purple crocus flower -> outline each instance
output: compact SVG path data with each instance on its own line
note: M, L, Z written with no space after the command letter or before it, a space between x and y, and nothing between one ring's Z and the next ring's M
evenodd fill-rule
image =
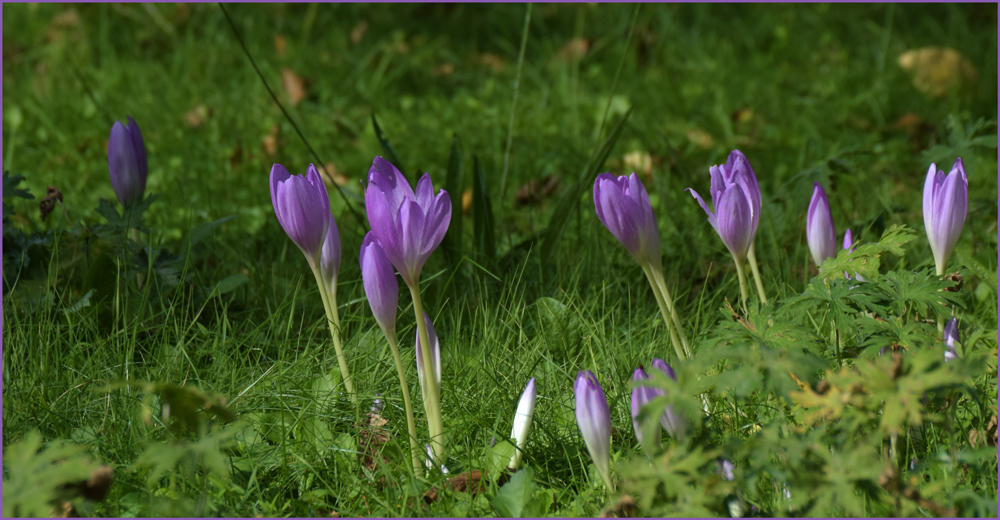
M938 275L944 274L947 262L961 233L968 211L968 182L962 159L957 158L950 172L946 176L943 170L937 170L936 165L931 165L926 178L923 194L923 213L926 230L935 261Z
M365 191L365 200L370 226L385 250L390 260L409 287L416 287L421 269L429 256L441 242L449 226L452 208L450 198L445 190L440 190L435 197L430 176L425 173L418 181L415 192L397 168L381 157L376 157L369 172L369 183Z
M327 191L315 167L310 165L305 176L299 175L292 176L285 167L279 164L274 164L270 174L270 183L272 203L279 222L286 233L307 257L314 269L321 258L322 250L328 236L331 216ZM338 253L340 248L338 242L337 247Z
M433 375L437 384L437 388L440 389L441 381L440 344L438 336L428 315L424 313L425 324L427 328L428 340L431 346L430 354L434 372ZM427 395L425 387L425 376L422 353L422 348L419 331L416 332L416 358L418 377L419 382L423 396Z
M108 162L111 183L117 198L123 207L137 203L143 198L148 172L148 165L146 151L140 130L134 119L128 115L128 124L124 125L116 120L111 130L108 146Z
M667 431L671 435L678 439L684 436L686 433L688 425L687 419L681 414L675 410L673 406L667 406L663 414L660 419L661 424ZM660 371L672 379L676 381L676 374L670 365L660 358L654 358L652 365L653 368Z
M960 341L957 319L953 317L946 324L944 328L944 338L946 346L944 357L946 362L956 359L958 356L955 347L955 343Z
M594 374L590 371L579 371L574 386L574 391L576 402L575 416L580 430L588 450L595 465L609 489L613 492L615 488L610 473L611 417L608 403L604 393Z
M603 224L640 264L660 265L661 243L656 221L647 192L638 176L634 172L629 176L616 177L609 173L604 173L599 175L595 181L593 194L596 213Z
M748 160L739 150L734 150L729 156L725 165L712 166L710 170L711 180L710 190L715 213L711 210L699 194L691 188L687 189L699 203L708 216L709 221L731 253L738 262L745 260L756 234L761 208L761 195L755 174Z
M525 447L534 411L537 393L536 388L535 378L531 378L528 383L519 401L514 418L511 434L511 438L515 439L516 451L509 464L509 468L516 470L523 455L523 451Z
M818 267L824 260L836 256L836 233L831 211L827 197L820 183L814 181L814 189L807 215L807 242L815 263Z
M320 267L323 280L327 283L330 294L336 294L336 289L338 274L342 257L341 244L338 227L332 214L329 219L329 224L326 237L323 244L321 251Z
M634 386L638 383L649 379L648 374L640 367L635 370L633 374L633 382L634 384L631 397L631 408L632 422L636 437L640 444L645 450L648 445L651 449L659 446L661 433L659 426L655 428L652 438L646 439L649 443L644 443L644 433L643 425L639 423L639 417L643 406L663 394L662 390L658 388L649 386Z
M373 232L369 231L364 238L360 251L360 260L362 280L366 296L376 320L386 337L395 337L396 316L399 294L398 285L393 268L384 250ZM418 356L418 369L422 365Z

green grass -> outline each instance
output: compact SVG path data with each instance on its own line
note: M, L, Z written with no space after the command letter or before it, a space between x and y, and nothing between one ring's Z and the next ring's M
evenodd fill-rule
M451 475L487 467L492 439L505 440L519 396L530 376L538 378L538 403L524 463L533 470L534 514L593 517L619 498L604 491L575 424L572 385L577 370L594 370L610 399L618 475L645 515L726 515L733 495L765 515L942 515L878 482L879 470L889 466L883 402L929 395L921 427L903 428L900 486L915 485L926 499L960 515L996 515L996 448L968 440L996 414L996 207L997 9L989 5L641 5L615 5L533 5L512 128L509 133L525 5L228 5L226 6L263 74L317 153L347 178L343 195L363 215L362 180L382 147L370 121L374 113L411 180L425 171L444 187L453 136L462 142L462 188L472 189L476 157L495 215L496 257L486 254L474 230L478 207L465 216L459 256L436 251L423 271L424 303L442 339L442 401ZM405 423L392 357L364 299L356 256L368 222L358 223L330 189L345 252L338 294L344 341L360 398L358 408L340 394L339 375L319 296L304 260L273 217L266 177L274 161L302 173L314 159L268 94L217 5L37 5L4 5L3 169L20 176L35 200L4 197L15 212L4 227L3 382L5 451L38 429L49 447L65 440L86 446L90 457L115 467L115 481L106 502L80 506L99 516L313 516L490 516L499 487L492 481L481 495L445 491L429 506L419 497L445 477L412 480L407 474ZM934 264L923 230L921 191L929 162L948 168L956 155L964 158L970 182L970 213L949 268L965 277L955 300L967 362L927 368L921 353L941 348L912 307L893 314L917 329L876 333L857 312L857 335L844 339L853 378L891 363L863 341L911 340L904 383L828 424L806 426L810 410L789 395L790 381L766 363L787 363L813 386L837 369L830 312L787 310L816 274L805 241L805 215L814 180L828 191L839 236L848 226L863 243L875 243L891 225L906 225L917 233L900 255L882 254L882 272L925 271ZM632 108L602 170L628 174L622 157L633 150L652 154L652 182L644 179L659 220L665 271L696 355L676 387L697 422L688 440L665 439L662 464L647 465L633 436L629 409L631 370L672 352L643 272L592 213L589 176L579 197L571 189L593 153ZM739 295L732 259L685 188L708 189L708 170L736 147L750 157L765 199L756 247L768 296L778 304L749 314L761 335L742 333L722 308ZM132 272L116 272L125 236L108 231L97 201L114 198L107 174L106 141L112 123L130 114L141 126L151 162L147 192L162 195L145 213L147 247L164 253L142 292ZM953 47L978 68L978 81L936 99L918 91L896 60L906 50L928 46ZM222 396L238 423L200 418L191 431L172 430L162 414L165 385L148 392L141 382L172 383ZM382 447L387 462L364 470L357 457L358 427L376 393L381 393L392 441ZM412 304L403 290L398 324L419 430L427 432L414 373ZM562 238L545 258L538 240L562 200L571 208ZM554 195L526 205L514 199L519 186L552 175L561 181ZM306 81L306 98L290 106L280 76L286 66ZM62 190L64 204L42 221L36 206L50 184ZM713 471L716 456L737 461L738 480L722 483ZM10 229L39 238L12 262ZM590 42L582 58L565 58L564 46L576 37ZM210 112L200 127L188 126L184 115L201 104ZM710 389L712 414L704 418L695 394ZM565 306L554 319L544 316L543 296ZM276 126L278 146L270 156L261 143ZM794 511L780 497L781 481L792 490ZM356 44L349 36L363 20L368 28ZM500 193L505 159L509 181Z

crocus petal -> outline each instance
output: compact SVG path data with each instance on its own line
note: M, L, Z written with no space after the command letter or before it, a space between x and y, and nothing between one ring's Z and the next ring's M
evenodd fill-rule
M291 176L287 169L283 165L275 163L272 167L269 178L272 203L272 205L280 221L278 213L277 193L278 191L277 187L279 183L286 181Z
M325 186L322 197L309 178L296 175L278 183L276 198L276 212L279 221L286 233L307 257L317 261L327 235L330 218L328 199L325 194Z
M634 386L632 391L631 402L631 408L632 422L635 434L638 441L643 448L651 451L659 446L661 433L658 425L654 430L652 438L645 439L648 442L644 443L645 432L642 424L638 423L642 408L653 399L661 395L662 391L657 388L646 386ZM636 384L650 378L642 368L637 368L633 374L633 383Z
M536 389L535 378L531 378L528 383L519 401L515 415L511 433L511 437L515 439L516 449L514 456L510 461L509 468L513 470L517 468L523 455L523 451L526 444L535 406L536 398Z
M846 250L851 249L852 251L853 241L853 236L852 231L848 228L845 232L843 240L843 246L842 248Z
M958 357L955 345L956 342L960 342L959 332L957 323L957 319L953 317L946 324L944 330L944 339L946 346L944 356L946 362L957 358Z
M397 168L380 156L376 156L369 171L369 185L368 190L375 189L383 194L390 214L395 215L403 201L415 199L414 193L405 178ZM366 207L368 206L367 193L366 189Z
M752 239L751 227L752 219L748 191L742 178L734 188L728 189L721 199L720 205L717 209L718 232L724 243L737 261L742 262L746 258Z
M432 182L428 172L426 173L418 179L416 189L414 193L416 201L424 213L426 213L431 209L433 200L434 199Z
M605 226L637 261L643 262L640 238L636 221L636 217L633 213L632 206L623 192L623 187L616 178L609 173L599 175L595 181L594 194L595 208L599 218Z
M408 285L412 287L417 283L423 263L419 255L423 245L423 234L425 227L425 217L417 203L413 200L408 199L403 202L399 209L399 213L397 217L396 234L399 238L399 249L397 258L393 258L392 253L388 251L391 260Z
M937 188L944 181L944 173L937 170L935 163L932 163L926 176L922 199L922 205L925 227L928 231L928 237L929 237L935 221L934 214L934 208L935 192ZM934 246L932 239L931 241L932 247Z
M683 438L686 433L689 424L686 417L678 411L672 405L666 407L663 414L660 419L661 424L668 432L672 436L678 439ZM676 381L676 375L671 366L661 359L655 358L652 364L653 368L662 372L672 379Z
M815 263L818 267L823 261L836 255L836 234L831 211L827 197L822 187L818 182L814 182L814 190L807 214L807 242Z
M610 465L611 423L609 407L604 393L593 373L589 371L579 372L574 385L574 392L576 400L576 408L575 412L577 423L589 452L594 463L609 489L614 492L614 485L611 479Z
M444 190L440 190L437 196L433 199L427 212L425 212L424 229L422 240L422 246L420 251L421 265L425 262L429 256L440 244L447 232L451 219L451 202L449 194Z
M377 322L387 337L395 337L396 313L399 295L399 290L394 271L389 259L374 233L370 231L366 235L363 241L360 252L360 261L363 286L369 303Z
M716 215L716 214L711 211L708 206L699 194L695 190L691 188L687 188L686 191L690 192L695 199L696 199L703 209L708 217L708 221L716 231L718 234L719 230L717 223L718 221Z

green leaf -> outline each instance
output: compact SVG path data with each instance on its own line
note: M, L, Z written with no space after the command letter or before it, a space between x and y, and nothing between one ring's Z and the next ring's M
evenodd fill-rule
M515 453L515 441L499 440L495 446L491 447L486 456L486 474L495 481L508 467L510 462Z
M619 138L624 127L632 111L631 106L615 126L600 148L594 151L575 183L566 190L559 198L542 239L541 257L545 262L550 259L564 232L569 219L578 208L582 194L593 182Z
M491 265L495 259L496 248L494 214L484 171L478 158L474 156L473 199L474 233L474 242L476 251L487 265ZM456 209L453 208L453 216Z
M391 142L379 126L374 112L373 111L371 118L375 134L380 144L384 154L384 158L394 165L405 177L405 170L394 147Z
M3 452L3 462L4 472L2 497L4 517L46 517L53 516L55 512L53 503L64 495L60 488L65 484L82 481L86 481L97 465L85 456L86 447L68 444L59 444L48 446L42 449L42 436L36 431L30 431L19 441L8 446Z
M214 221L201 223L193 227L181 241L178 250L180 254L185 254L189 252L190 248L209 236L219 225L233 219L235 215L230 215Z
M878 242L862 244L852 251L846 250L840 250L835 258L826 259L819 267L821 277L825 279L838 278L843 278L846 272L852 276L859 275L868 280L873 280L879 276L880 257L885 253L891 253L896 256L901 256L905 253L902 246L916 237L915 232L904 225L894 225L885 231Z
M491 503L500 517L517 518L535 516L532 511L536 508L529 507L536 489L533 477L533 470L529 467L524 467L515 473L509 482L502 486Z
M243 274L235 274L226 277L218 283L212 292L214 294L222 295L232 291L249 281L248 276Z
M461 257L463 222L462 202L464 162L463 149L460 138L456 134L452 139L445 184L445 189L449 195L452 208L450 225L443 241L444 251L452 265L456 265Z
M541 335L551 357L557 362L567 361L575 357L582 342L579 321L571 310L561 302L551 297L541 297L535 302Z

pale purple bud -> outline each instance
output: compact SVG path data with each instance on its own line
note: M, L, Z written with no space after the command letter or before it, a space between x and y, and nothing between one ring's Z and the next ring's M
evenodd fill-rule
M822 187L818 182L814 182L814 188L807 215L807 242L815 264L819 266L824 260L836 256L836 233L831 211L827 197Z
M516 470L523 455L523 451L525 447L533 415L536 399L536 387L535 378L531 378L528 383L520 399L516 410L511 434L511 438L515 439L516 449L515 453L509 464L509 469Z
M440 190L435 197L429 173L419 179L415 192L397 168L381 157L376 157L369 172L369 183L365 191L365 200L370 226L385 250L388 257L409 287L416 287L422 267L430 255L442 241L451 220L451 201L446 191Z
M575 414L578 426L593 461L609 490L613 492L615 488L610 471L611 421L609 406L604 393L594 374L590 371L580 371L575 381L574 388L576 403Z
M331 295L335 295L337 281L342 255L341 244L338 227L335 220L331 215L329 219L329 224L321 252L320 266L322 278L327 285Z
M639 423L639 419L642 408L648 403L663 393L661 389L649 386L638 386L638 383L648 380L650 376L640 367L635 370L633 374L633 386L631 398L631 411L633 428L637 439L640 444L648 453L653 451L659 446L661 433L659 425L656 427L652 437L644 440L644 425Z
M957 319L953 317L946 324L944 328L944 340L946 345L946 349L944 354L945 362L950 361L958 357L955 347L955 343L960 341Z
M661 424L671 436L680 439L686 434L688 426L688 422L686 418L671 405L666 407L663 414L660 419ZM652 363L653 368L662 372L672 379L676 381L676 375L672 367L663 360L655 357Z
M661 244L656 219L647 193L639 177L634 172L629 176L616 177L609 173L604 173L599 175L595 181L593 195L597 216L605 226L639 263L661 266Z
M370 411L376 414L380 414L384 408L384 404L380 398L381 394L377 392L375 400L374 398Z
M439 389L440 388L441 380L440 347L438 336L434 328L428 315L424 312L424 317L427 330L428 339L431 346L430 354L434 373L433 375ZM425 385L425 373L423 364L422 347L418 328L416 334L416 357L418 377L419 382L423 395L427 396Z
M273 164L270 177L272 204L279 222L286 233L307 257L313 266L320 261L321 250L327 238L331 217L327 190L314 166L310 165L305 176L299 175L291 176L285 167L279 164Z
M360 252L361 275L366 296L377 322L387 337L395 337L396 316L399 294L398 285L393 268L384 250L373 232L368 232L363 241Z
M923 213L927 235L930 243L938 274L943 274L950 256L961 233L968 211L968 182L962 159L957 158L951 171L946 177L944 171L936 169L936 165L932 164L928 172L923 193Z
M134 204L142 200L146 184L148 172L148 165L145 146L138 126L132 117L128 116L128 124L124 125L116 120L111 130L108 145L108 162L111 183L117 198L123 207Z

